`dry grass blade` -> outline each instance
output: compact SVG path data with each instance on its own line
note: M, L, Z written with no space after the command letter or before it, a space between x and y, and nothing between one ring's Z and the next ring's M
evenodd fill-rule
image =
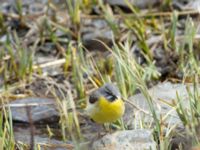
M58 149L56 148L61 149L59 148L63 149L62 148L69 150L74 150L74 146L69 144L52 144L48 143L50 144L46 143L39 143L37 144L41 146L39 147L42 147L46 149L46 148L49 149L47 148L54 149Z
M64 58L62 59L60 59L53 61L41 64L33 66L33 68L34 70L41 69L48 67L56 66L61 65L63 65L66 61L66 59Z
M15 108L18 107L16 108L25 107L23 108L27 107L32 106L37 106L50 105L54 105L57 103L51 102L47 103L28 103L14 104L8 104L0 105L0 108L6 108L7 107L11 108Z

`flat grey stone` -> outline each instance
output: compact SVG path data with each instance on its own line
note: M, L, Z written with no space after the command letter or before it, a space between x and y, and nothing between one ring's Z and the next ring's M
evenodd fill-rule
M116 133L106 135L102 138L98 140L93 143L92 148L94 150L145 150L143 149L147 150L151 149L152 150L156 150L156 144L154 140L153 141L152 132L149 130L144 129L141 129L137 130L129 130L114 132Z
M59 113L56 109L56 105L53 104L51 105L45 103L54 103L54 101L55 100L46 98L28 97L30 98L18 99L16 100L11 102L10 104L13 106L20 104L25 104L23 105L29 104L27 105L35 104L39 104L35 106L28 106L29 112L30 110L31 117L33 122L38 122L42 121L53 122L59 117ZM30 120L27 114L27 110L26 106L21 106L23 107L11 107L12 119L15 121L24 122L29 123L29 119Z

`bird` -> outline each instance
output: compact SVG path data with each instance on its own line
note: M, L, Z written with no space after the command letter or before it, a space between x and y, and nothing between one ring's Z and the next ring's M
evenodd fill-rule
M123 116L125 110L125 106L118 88L112 83L106 83L101 87L92 92L89 96L87 103L86 112L89 117L95 122L101 124L114 122Z

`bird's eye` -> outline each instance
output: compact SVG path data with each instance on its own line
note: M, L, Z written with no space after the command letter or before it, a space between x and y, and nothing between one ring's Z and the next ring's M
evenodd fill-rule
M96 102L98 99L96 97L90 96L89 98L89 102L92 104Z

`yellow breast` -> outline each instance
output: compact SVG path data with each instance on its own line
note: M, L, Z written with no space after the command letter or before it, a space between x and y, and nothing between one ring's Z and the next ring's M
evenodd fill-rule
M95 107L95 111L93 111L90 115L93 120L98 123L104 123L113 122L120 118L124 113L125 108L124 103L121 99L117 99L112 102L111 102L107 100L103 97L100 97Z

